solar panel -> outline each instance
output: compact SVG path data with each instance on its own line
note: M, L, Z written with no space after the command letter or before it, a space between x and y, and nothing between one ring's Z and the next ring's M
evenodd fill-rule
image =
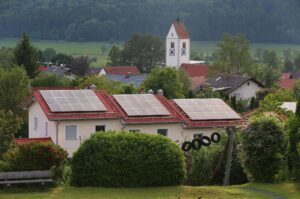
M186 113L191 120L215 120L234 119L240 119L240 116L227 105L223 100L219 99L174 99L175 103Z
M168 111L153 94L126 94L122 95L113 95L113 96L117 101L126 113L127 115L132 116L145 116L166 115L171 115Z
M80 112L101 111L106 111L106 109L104 105L101 101L96 95L94 91L90 90L41 90L40 92L52 112Z

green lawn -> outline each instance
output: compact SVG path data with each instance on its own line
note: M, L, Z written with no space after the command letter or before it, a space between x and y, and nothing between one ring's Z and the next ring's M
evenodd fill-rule
M47 48L52 48L59 52L60 52L76 56L77 55L86 55L92 57L96 57L97 61L93 63L93 66L102 66L106 63L109 50L111 48L112 44L108 42L76 42L60 41L38 40L33 40L33 44L40 49L43 50ZM266 49L271 49L275 50L278 54L282 56L283 50L290 49L295 52L298 51L300 52L300 45L284 44L260 43L251 44L253 53L257 48ZM192 41L191 45L191 49L197 53L206 53L210 54L216 49L217 41ZM0 47L14 47L19 39L15 38L10 39L0 39ZM122 42L120 42L116 45L122 45Z
M248 184L240 186L231 186L227 187L215 186L202 186L198 187L184 186L153 188L118 188L120 189L112 188L85 188L63 187L62 186L54 188L10 188L0 189L0 198L3 199L57 199L61 198L66 199L137 199L143 198L150 199L183 199L187 198L196 199L200 196L204 199L253 199L265 199L274 198L274 196L268 194L270 191L284 197L293 199L300 198L300 191L299 187L300 185L291 183L286 183L277 185L271 184ZM251 188L259 189L265 191L253 191Z

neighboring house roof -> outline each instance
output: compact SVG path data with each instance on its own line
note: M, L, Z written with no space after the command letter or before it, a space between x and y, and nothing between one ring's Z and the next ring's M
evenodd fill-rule
M189 39L189 35L187 31L186 30L185 26L181 21L177 20L174 23L173 21L173 25L177 34L180 40L181 39Z
M192 90L194 91L198 91L202 83L205 82L205 76L200 76L198 77L191 77L192 83Z
M15 140L17 144L22 144L32 142L34 141L37 142L54 143L53 142L51 138L51 137L44 137L40 138L16 138Z
M99 75L102 69L103 68L89 68L87 72L88 75Z
M77 120L100 119L105 119L120 118L122 122L127 124L158 123L182 123L184 128L203 127L214 127L231 126L235 124L239 121L239 119L231 120L192 120L175 104L173 100L167 100L164 96L160 95L153 95L165 109L166 108L170 115L139 115L141 116L133 115L129 116L126 112L118 102L114 96L110 95L105 91L94 91L99 100L105 105L106 111L72 112L52 112L40 91L41 90L34 90L32 95L23 105L23 107L27 108L36 101L38 103L48 119L52 121L59 120Z
M291 79L292 77L292 73L282 73L281 75L281 79L285 80L286 79Z
M197 64L193 64L183 63L180 67L180 69L183 69L189 77L193 77L206 76L208 71L208 65L206 64L201 64L203 63Z
M288 88L292 88L295 82L295 80L293 79L281 79L279 82L280 87L285 89Z
M296 112L296 110L297 102L283 102L281 106L280 107L286 110L291 111L294 113Z
M238 75L227 74L219 73L208 79L201 85L203 86L208 85L212 87L216 90L224 90L228 93L230 93L248 81L251 80L258 84L259 86L264 87L261 83L254 79L250 77Z
M134 87L139 87L144 80L146 79L147 75L143 74L139 75L129 75L131 74L125 75L113 75L110 74L106 75L107 78L111 80L118 81L128 84L133 83Z
M54 66L40 66L39 69L39 71L47 73L55 74L59 76L68 75L74 75L78 76L78 74L71 69L66 67Z
M112 66L110 67L104 67L103 69L105 70L106 74L117 75L126 75L130 73L132 75L137 75L141 74L137 67L135 66Z
M300 72L294 72L293 74L292 72L291 79L297 80L300 79Z

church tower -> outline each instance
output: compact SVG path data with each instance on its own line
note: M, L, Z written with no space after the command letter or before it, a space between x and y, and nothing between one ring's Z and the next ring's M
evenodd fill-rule
M166 38L166 66L169 66L176 67L178 70L182 63L189 63L190 61L190 41L188 32L187 32L184 24L178 19L171 25L171 27Z

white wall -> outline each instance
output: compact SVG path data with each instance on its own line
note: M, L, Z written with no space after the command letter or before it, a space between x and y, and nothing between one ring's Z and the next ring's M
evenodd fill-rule
M229 94L230 96L231 97L235 95L237 99L249 99L256 96L256 92L257 92L262 89L257 83L251 80L249 80L239 87L233 91Z
M89 138L91 134L95 132L95 129L96 125L105 125L105 129L106 131L111 130L120 130L122 129L122 125L120 119L108 119L102 120L98 119L100 120L82 120L64 121L60 121L58 125L58 145L59 145L65 149L71 156L74 151L76 151L80 144L80 143ZM66 140L66 137L65 132L66 126L70 126L74 124L77 128L77 139L75 140Z
M41 108L38 102L33 102L28 111L29 116L28 118L29 122L28 126L29 130L29 138L46 137L51 137L52 141L55 142L56 136L55 137L56 131L55 122L51 121L49 121ZM36 129L34 127L34 120L35 116L38 120L38 125ZM48 135L46 135L46 123L48 123Z

